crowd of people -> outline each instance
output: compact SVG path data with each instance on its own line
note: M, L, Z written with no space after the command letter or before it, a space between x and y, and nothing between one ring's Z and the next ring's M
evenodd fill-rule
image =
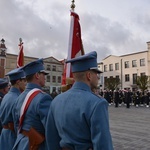
M110 105L114 104L115 106L116 107L124 105L122 104L126 105L127 108L130 108L131 105L137 107L144 106L148 108L150 104L150 91L148 90L146 90L143 92L139 90L135 91L131 91L130 89L126 90L113 90L115 91L107 90L100 90L97 94L103 97L108 101L109 105Z
M93 51L89 53L69 60L65 63L71 63L71 65L74 81L73 85L68 85L67 90L57 95L54 90L51 95L43 91L42 88L45 84L45 76L48 74L45 70L42 58L29 63L22 67L10 71L5 75L10 79L0 79L0 150L104 150L113 150L113 145L109 127L108 106L108 102L103 98L93 93L93 89L97 88L100 71L97 66L97 53ZM12 86L8 86L10 82Z

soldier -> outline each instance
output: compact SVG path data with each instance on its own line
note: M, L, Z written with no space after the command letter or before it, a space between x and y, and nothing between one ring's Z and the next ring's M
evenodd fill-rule
M101 89L99 93L99 95L103 97L104 93L102 89Z
M1 135L0 144L0 149L12 150L14 144L16 139L16 134L14 128L14 109L13 110L15 102L16 101L18 96L20 95L21 91L23 91L25 89L26 81L24 72L22 68L17 68L7 73L6 75L9 76L9 79L11 83L11 87L9 91L4 97L1 104L0 109L0 117L3 127Z
M9 90L9 85L8 87L9 82L7 78L0 78L0 105L1 105L2 100L4 96ZM2 127L1 120L0 118L0 135L1 133Z
M104 93L104 97L108 102L110 106L111 104L111 96L109 91L107 89Z
M9 82L7 78L0 78L0 105L1 103L1 102L5 94L8 93L9 89Z
M93 52L87 54L67 61L67 63L71 62L73 75L75 82L71 88L67 91L59 95L52 101L51 108L48 114L46 128L46 141L48 146L48 150L87 150L91 149L98 150L113 150L112 141L109 128L108 111L108 103L105 99L98 96L93 93L91 89L97 88L99 78L98 74L102 72L97 68L97 54L94 50Z
M145 104L148 109L149 105L150 99L149 100L150 96L150 92L148 91L149 90L145 91Z
M67 77L66 80L66 84L61 86L61 92L64 92L70 89L72 86L74 82L74 79L72 78Z
M115 107L118 107L119 101L119 93L118 89L117 89L114 94L114 97Z
M141 93L141 97L140 106L144 106L145 96L145 94L143 90Z
M41 150L46 150L45 135L45 125L48 112L52 99L50 95L46 93L41 90L42 88L45 84L45 77L48 73L45 71L43 63L43 59L39 59L28 64L23 67L26 76L27 84L25 91L18 97L16 104L16 124L19 123L18 129L18 133L16 141L13 150L26 150L33 149L33 150L37 149Z
M50 94L53 99L58 95L58 92L57 94L56 89L53 89L52 93Z
M121 106L123 101L123 95L124 97L122 90L119 90L119 106Z
M131 92L129 88L128 90L125 94L126 107L126 108L130 108L131 98Z
M139 107L140 101L140 95L141 95L140 91L137 91L135 97L136 95L135 100L135 106L138 107Z

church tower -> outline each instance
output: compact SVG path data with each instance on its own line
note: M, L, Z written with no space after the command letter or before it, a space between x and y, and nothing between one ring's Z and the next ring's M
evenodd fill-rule
M3 78L5 76L5 72L6 60L6 51L7 49L5 45L5 40L2 38L0 42L0 78Z

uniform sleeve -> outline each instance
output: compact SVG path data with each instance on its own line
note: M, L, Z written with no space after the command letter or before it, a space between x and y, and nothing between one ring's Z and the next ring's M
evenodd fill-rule
M60 138L56 128L55 122L53 116L51 109L50 107L50 111L49 109L46 125L46 141L48 150L59 150L60 148L60 144L59 146L60 140Z
M12 118L13 116L14 127L15 133L17 133L19 122L20 121L16 118L19 118L17 114L16 107L15 108L16 104L16 100L14 104L12 107Z
M37 110L40 117L40 119L44 127L45 127L46 123L47 115L51 104L52 98L48 95L47 94L43 96L42 97L39 104L38 108L37 109L39 110Z
M102 149L107 150L113 150L113 148L111 136L109 127L108 112L108 103L106 101L102 101L98 103L94 109L91 116L91 137L93 145L93 149L97 149L98 150Z
M0 120L0 133L1 135L2 127L1 118Z

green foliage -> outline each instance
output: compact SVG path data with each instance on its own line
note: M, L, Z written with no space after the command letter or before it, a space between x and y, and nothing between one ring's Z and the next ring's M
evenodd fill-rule
M105 81L105 88L106 88L113 91L119 87L120 83L120 79L119 78L109 77L111 78L107 78Z
M150 77L145 75L143 76L138 76L137 79L136 83L138 86L142 91L143 92L148 89L150 81Z

